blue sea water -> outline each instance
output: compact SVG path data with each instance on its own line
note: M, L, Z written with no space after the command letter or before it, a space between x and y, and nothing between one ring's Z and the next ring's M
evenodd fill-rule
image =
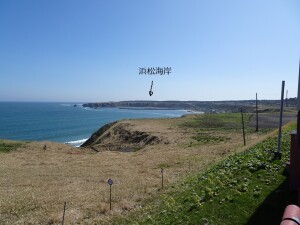
M122 119L137 118L156 118L179 117L187 113L185 110L138 110L111 108L93 109L83 107L78 103L78 107L74 107L74 103L31 103L9 102L0 102L0 139L40 141L45 140L66 143L76 146L80 145L91 136L91 134L107 123Z

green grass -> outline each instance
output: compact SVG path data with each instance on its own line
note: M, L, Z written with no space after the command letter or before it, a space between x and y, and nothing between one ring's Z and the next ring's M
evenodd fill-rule
M196 128L200 130L206 130L204 131L211 130L240 130L242 127L241 113L224 113L222 114L205 114L199 115L195 118L185 122L181 124L178 125L180 126L190 128ZM244 114L244 120L245 124L249 121L251 114Z
M242 119L240 113L224 113L222 114L205 114L197 115L194 117L189 119L182 123L178 124L179 127L191 129L194 134L188 142L181 147L199 147L197 146L216 144L223 143L231 139L228 134L232 135L233 132L237 132L242 133ZM248 125L250 120L253 119L253 114L245 113L244 116L244 121L245 131L246 135L250 133L254 133L255 129L252 128ZM267 132L271 130L260 129L260 133L259 131L258 134L262 134ZM225 135L219 135L220 132Z
M22 145L22 143L16 142L10 142L2 140L0 140L0 153L7 153L16 149Z
M230 156L224 160L210 167L207 171L189 176L186 180L168 194L162 195L159 201L145 208L132 216L122 219L122 224L204 224L208 222L215 225L268 224L280 224L283 211L287 204L292 204L296 197L288 189L287 179L284 174L285 166L285 162L289 159L290 141L289 131L295 128L295 125L288 125L283 132L282 145L282 160L274 160L274 156L273 152L276 148L277 144L277 137L270 138L241 153Z
M192 139L196 141L197 141L198 144L213 144L223 142L227 140L231 140L230 139L229 137L221 136L212 135L207 133L197 133L196 136L193 136Z
M221 113L219 114L204 114L198 115L194 118L179 124L178 123L179 127L194 129L199 132L216 131L242 132L242 122L241 113ZM255 126L250 124L251 121L255 120L256 116L252 113L244 113L244 124L246 133L255 133ZM266 127L265 121L259 121L259 129L258 134L265 134L275 129Z
M198 115L182 123L178 124L179 127L192 129L195 134L183 147L195 147L207 144L214 144L223 143L231 139L225 135L227 134L232 134L234 132L242 133L242 122L241 113L224 113L222 114L204 114ZM275 129L272 128L265 128L263 122L261 122L258 132L255 132L255 127L250 126L250 121L255 119L254 114L248 113L244 113L244 119L245 135L254 133L258 134L265 134ZM221 131L224 135L216 135L213 133Z

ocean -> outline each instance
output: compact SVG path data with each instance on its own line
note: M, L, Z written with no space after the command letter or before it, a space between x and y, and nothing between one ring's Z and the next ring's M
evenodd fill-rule
M122 119L141 118L166 118L179 117L187 113L185 110L136 110L128 109L108 108L94 109L82 107L82 104L78 103L46 103L0 102L0 139L2 139L36 141L52 141L65 143L75 146L79 146L87 140L92 134L94 132L104 125L111 122ZM74 108L74 104L78 105Z

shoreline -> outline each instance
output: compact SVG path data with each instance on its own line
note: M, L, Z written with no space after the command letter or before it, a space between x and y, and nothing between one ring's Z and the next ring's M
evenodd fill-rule
M118 107L116 108L121 109L136 110L178 110L187 111L186 109L178 108L167 108L151 107Z
M75 108L74 104L66 103L1 103L0 105L1 117L0 122L2 125L2 129L0 129L0 138L5 140L26 141L48 141L61 143L65 143L72 146L79 146L87 139L98 129L102 126L114 121L122 119L157 118L169 118L178 117L188 112L180 110L134 110L137 108L130 110L120 109L115 107L102 109L83 108L81 104L77 103Z

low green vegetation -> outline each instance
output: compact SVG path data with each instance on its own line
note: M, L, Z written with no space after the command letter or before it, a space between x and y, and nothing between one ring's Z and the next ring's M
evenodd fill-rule
M178 124L178 126L182 128L191 130L195 133L186 144L181 147L198 147L198 146L215 144L224 143L232 138L227 135L231 135L234 133L238 133L242 134L242 120L241 113L223 113L221 114L206 114L196 115L192 118L184 122ZM254 133L259 134L265 134L275 129L273 128L268 128L268 118L262 119L259 123L259 129L256 133L256 125L255 120L256 116L252 113L243 113L244 121L245 135ZM269 116L273 117L274 115Z
M230 140L230 138L225 136L220 136L212 135L208 133L197 133L196 135L191 138L196 141L196 144L213 144L223 142L229 140Z
M287 179L284 174L285 170L285 163L289 160L290 140L289 132L296 127L294 124L284 127L281 146L282 155L282 159L276 159L274 152L277 147L277 137L271 137L249 149L244 152L229 156L224 160L212 166L205 172L191 175L177 187L162 195L158 203L146 207L133 217L121 220L123 223L138 224L210 224L218 225L265 224L280 224L283 211L286 205L293 203L295 197L288 187Z
M177 125L184 128L194 129L199 132L216 131L223 131L232 133L233 132L241 132L242 128L242 122L241 113L222 113L218 114L204 114L198 115L194 117L194 118ZM256 116L252 113L244 113L244 124L246 133L254 133L256 128L255 124ZM271 131L275 128L268 128L266 119L260 119L259 126L259 133L263 134ZM276 116L275 114L271 116Z
M207 131L208 130L231 130L231 131L236 129L240 130L242 125L241 124L241 114L239 113L224 113L222 114L204 114L196 116L195 118L184 123L183 123L179 125L184 127L191 128L196 128L198 129ZM244 114L245 124L248 120L249 122L250 114Z
M16 149L22 145L23 144L19 142L15 142L0 140L0 153L7 153Z

